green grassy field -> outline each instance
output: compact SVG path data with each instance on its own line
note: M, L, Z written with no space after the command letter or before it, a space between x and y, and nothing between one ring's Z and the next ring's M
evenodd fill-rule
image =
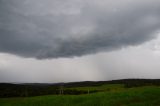
M0 106L160 106L160 87L150 86L146 87L141 87L125 89L120 89L102 92L90 94L80 95L58 95L40 96L35 97L17 98L4 98L0 99ZM114 87L114 85L111 85L107 87L105 86L100 87L99 89L101 88L105 88L107 89L111 87L115 88ZM76 88L78 89L82 89L81 86L80 88ZM119 88L121 88L121 85L119 85ZM89 89L87 88L82 88L85 89ZM92 88L91 86L92 90L94 87Z

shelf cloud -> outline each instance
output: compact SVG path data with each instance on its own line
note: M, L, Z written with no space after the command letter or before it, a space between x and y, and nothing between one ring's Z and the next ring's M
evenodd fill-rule
M0 0L0 52L12 54L24 57L28 57L40 59L44 59L66 57L82 56L99 52L116 50L125 47L130 46L134 46L138 45L155 38L160 28L160 1L158 0L118 0L65 0L22 0Z

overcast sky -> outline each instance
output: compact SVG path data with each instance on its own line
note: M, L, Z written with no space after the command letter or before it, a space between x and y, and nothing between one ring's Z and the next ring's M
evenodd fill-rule
M50 83L54 82L87 81L107 80L131 78L160 78L160 4L160 0L31 0L0 0L0 82L45 82Z

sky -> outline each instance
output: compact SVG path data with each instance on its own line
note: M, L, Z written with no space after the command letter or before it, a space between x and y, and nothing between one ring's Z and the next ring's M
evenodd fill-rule
M93 81L108 80L132 78L145 78L160 79L160 29L160 0L83 0L10 0L0 0L0 82L17 82L22 83L26 82L31 83L49 83L64 82L87 81Z

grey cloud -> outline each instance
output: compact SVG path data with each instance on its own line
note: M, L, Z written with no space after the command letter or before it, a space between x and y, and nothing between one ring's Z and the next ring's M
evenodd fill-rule
M131 45L137 45L152 39L156 37L156 31L158 31L160 27L160 0L152 0L148 1L144 0L139 1L137 0L121 0L117 1L109 0L66 0L36 0L32 1L28 0L0 0L0 52L9 53L25 57L30 57L42 59L43 58L52 58L65 57L80 56L88 54L96 53L102 51L107 51L114 50Z

